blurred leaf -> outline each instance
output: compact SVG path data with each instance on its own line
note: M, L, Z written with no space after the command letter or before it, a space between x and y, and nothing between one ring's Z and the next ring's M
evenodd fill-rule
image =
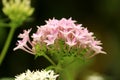
M0 27L9 27L9 24L5 22L9 20L7 19L0 19Z
M0 78L0 80L14 80L14 78Z

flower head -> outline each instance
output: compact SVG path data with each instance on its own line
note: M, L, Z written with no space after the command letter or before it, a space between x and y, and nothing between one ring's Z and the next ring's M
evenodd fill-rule
M52 19L48 19L50 20L46 21L46 25L39 26L36 28L38 28L36 33L32 33L34 34L30 37L32 37L32 41L31 42L33 46L32 46L33 48L31 49L35 49L34 46L35 47L38 43L40 48L39 52L40 51L44 51L42 50L43 44L47 45L43 47L47 48L45 49L50 49L49 46L54 45L55 50L59 49L69 49L67 48L60 47L60 45L65 45L67 46L76 48L78 52L76 53L80 54L81 53L80 50L86 50L86 54L92 53L91 57L92 56L93 56L99 53L103 53L106 54L104 53L106 52L102 51L101 42L97 40L93 33L88 31L88 29L81 26L83 25L79 24L76 24L76 21L72 20L71 18L69 19L62 18L61 20L58 20L54 18ZM19 35L19 37L24 39L23 37L28 33L31 31L28 31L27 33ZM58 44L59 40L62 40L63 42L63 44L59 43ZM26 41L22 41L25 43L26 43ZM22 43L23 42L18 42L18 43ZM36 54L37 52L35 52L35 50L34 51ZM57 50L59 51L61 50Z
M15 76L16 77L15 80L56 80L56 78L60 75L56 74L55 73L53 70L47 70L49 71L45 70L37 71L30 72L32 71L28 70L26 72L19 75Z
M31 8L30 4L30 0L2 0L4 8L3 6L3 12L13 21L18 22L22 22L28 18L30 16L31 16L34 10L35 9Z

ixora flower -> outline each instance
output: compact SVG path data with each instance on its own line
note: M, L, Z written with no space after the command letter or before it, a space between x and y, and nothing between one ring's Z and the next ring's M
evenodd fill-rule
M31 35L32 41L31 41L29 37L29 32L30 34L31 29L23 31L25 32L17 37L22 38L22 40L19 40L16 48L13 50L22 49L28 52L33 54L42 53L46 53L46 51L51 53L52 55L56 50L55 54L57 51L58 53L62 51L67 54L68 54L74 51L78 55L83 53L90 56L93 56L99 53L107 54L105 53L107 52L102 51L101 42L97 40L95 36L94 36L92 32L89 32L87 28L82 27L82 24L76 24L76 21L71 19L71 18L68 19L64 18L60 19L62 20L58 20L54 18L52 19L48 19L50 20L46 21L46 25L38 26L36 27L38 28L36 33L33 33L32 37ZM27 46L28 42L31 46L29 47ZM54 51L51 51L52 50ZM69 51L66 51L67 50Z
M26 72L19 75L15 76L16 77L15 80L56 80L59 75L54 73L54 71L52 70L47 70L49 71L45 70L37 71L30 72L32 71L28 70Z

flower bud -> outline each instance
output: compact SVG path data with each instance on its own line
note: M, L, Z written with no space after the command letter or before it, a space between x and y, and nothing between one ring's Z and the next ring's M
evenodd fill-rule
M26 20L29 16L31 16L34 10L35 9L31 7L30 4L30 0L4 0L2 1L3 3L3 10L4 14L8 16L9 17L11 21L19 23L21 23Z

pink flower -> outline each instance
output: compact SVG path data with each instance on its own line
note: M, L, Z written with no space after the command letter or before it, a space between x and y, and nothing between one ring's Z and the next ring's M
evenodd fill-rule
M51 35L47 35L47 40L44 40L45 44L46 42L48 46L49 45L54 44L54 42L56 38L55 36Z
M71 19L73 18L69 18L68 20L65 18L61 18L63 19L59 20L59 26L60 26L65 29L69 28L73 28L76 24L74 23L77 22Z
M44 34L43 30L38 26L37 27L38 29L36 33L32 33L34 34L31 36L33 39L33 41L41 41L41 38Z
M77 44L76 39L77 38L70 38L68 35L67 38L66 44L67 44L71 47L76 45Z
M61 33L63 38L67 38L67 37L71 32L72 34L72 30L68 31L70 30L62 30L64 31L60 30L60 34Z
M19 36L18 37L23 39L21 40L16 41L18 42L17 45L18 46L13 49L14 50L21 49L26 51L32 54L33 54L32 51L32 49L27 46L27 41L30 45L31 44L32 47L32 43L31 43L29 38L29 34L31 30L32 29L28 29L28 31L24 30L24 33L23 34L19 34Z
M72 31L72 33L77 40L79 41L79 40L84 38L83 34L80 32L83 30L79 29L75 29L73 33Z
M67 44L71 47L76 45L77 44L77 40L73 35L72 33L70 34L66 37L66 44Z
M44 21L48 24L45 25L49 25L51 27L52 26L53 27L57 27L58 25L59 20L58 20L54 18L51 20L50 18L48 21Z
M26 39L22 39L24 40L20 40L16 41L19 43L17 43L17 47L16 47L12 50L23 49L24 49L24 46L28 46L25 44L27 43Z
M46 45L49 45L54 44L54 43L57 38L58 34L58 30L56 29L52 29L50 30L48 35L46 35L46 39L43 41L48 44Z
M64 40L65 44L63 45L67 45L66 44L70 46L71 47L86 49L87 47L90 51L94 52L94 55L100 53L106 54L105 53L102 49L100 41L97 41L95 37L92 32L89 32L87 28L82 27L82 24L76 24L76 21L71 18L68 19L64 18L60 19L62 20L58 20L54 18L52 19L48 19L50 20L46 21L46 25L38 26L36 27L38 28L35 34L34 32L32 36L32 44L29 38L29 34L31 30L30 28L28 31L24 30L24 33L19 35L18 37L23 39L21 40L19 40L17 45L19 45L13 50L20 49L24 49L24 50L32 52L32 51L27 45L28 42L32 47L33 50L35 46L33 45L40 43L38 44L45 43L47 46L48 49L49 45L53 45L56 44L57 40ZM60 43L59 45L61 45Z
M24 30L23 32L25 32L23 34L19 34L18 38L25 38L29 39L29 34L32 29L28 29L28 31Z
M99 41L94 41L89 45L91 48L92 49L95 51L95 54L101 53L106 54L106 52L102 51L102 47L98 45L100 45L103 44Z

